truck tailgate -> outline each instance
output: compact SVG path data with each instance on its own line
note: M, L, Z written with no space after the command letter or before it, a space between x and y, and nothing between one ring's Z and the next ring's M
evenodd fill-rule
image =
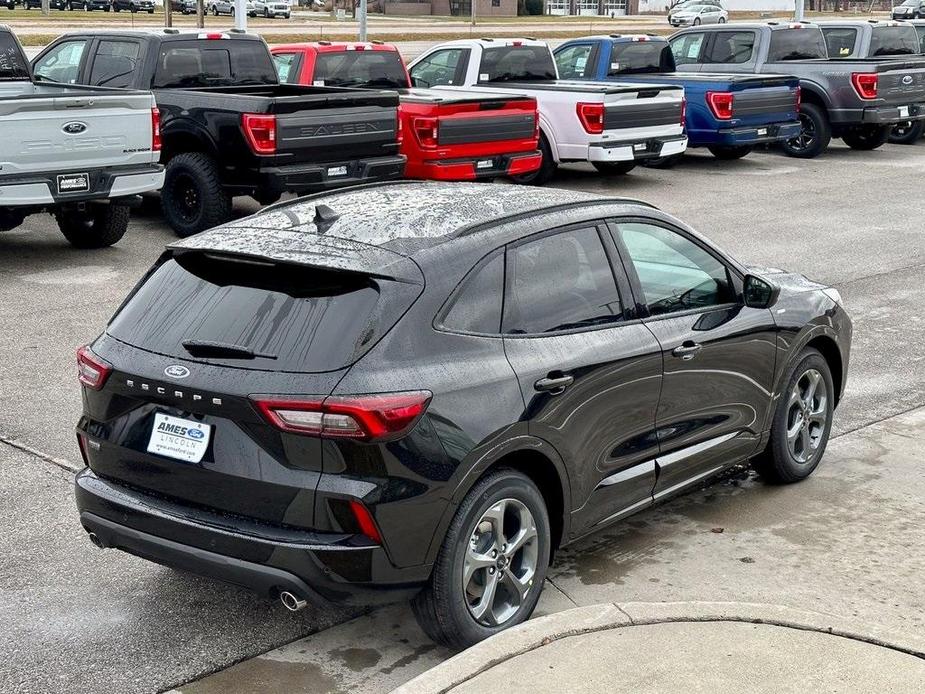
M152 109L155 101L150 93L113 90L105 95L97 92L79 96L62 95L63 89L52 86L36 85L33 93L17 97L0 99L0 119L3 123L3 135L0 139L0 168L4 174L31 173L54 171L79 171L118 165L149 164L157 161L157 156L152 150Z
M487 98L483 101L440 104L437 110L438 122L437 139L440 146L500 141L523 140L535 140L537 131L536 105L534 99L513 97L495 98Z
M646 86L633 84L634 89L608 95L605 101L605 110L604 127L605 132L614 130L629 131L643 135L650 130L660 130L663 134L666 128L672 129L672 134L680 134L683 126L683 91L680 87L659 85ZM620 133L621 137L627 133Z
M739 89L733 89L732 117L741 121L745 124L753 122L762 123L780 120L791 120L796 119L799 107L797 89L786 85L781 86L752 88L746 83Z
M877 65L877 71L879 75L878 95L888 105L904 105L913 102L920 102L925 101L925 61L909 61L901 62L897 61Z

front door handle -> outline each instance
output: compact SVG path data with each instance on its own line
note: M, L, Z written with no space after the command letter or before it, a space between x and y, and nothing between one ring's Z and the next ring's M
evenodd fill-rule
M672 351L672 355L686 361L694 358L698 352L702 349L702 345L689 340L687 340Z
M561 393L574 382L574 377L570 375L562 375L558 376L547 376L536 381L534 385L535 390L542 392L548 392L555 395Z

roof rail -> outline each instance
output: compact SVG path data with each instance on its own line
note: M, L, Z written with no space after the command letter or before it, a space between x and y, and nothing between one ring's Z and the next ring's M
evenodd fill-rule
M493 42L494 39L490 37L482 37L480 40L488 42Z
M622 34L609 34L609 37L615 39L622 38Z

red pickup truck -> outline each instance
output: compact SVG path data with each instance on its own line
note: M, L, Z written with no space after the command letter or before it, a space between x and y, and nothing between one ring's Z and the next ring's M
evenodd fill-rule
M271 50L281 83L337 87L360 87L395 90L399 93L400 150L407 158L405 176L409 178L447 180L472 180L507 176L517 181L519 177L533 173L541 166L542 156L538 148L538 119L536 101L532 97L505 95L484 91L451 91L413 88L401 56L394 46L378 43L340 43L320 41L278 46Z

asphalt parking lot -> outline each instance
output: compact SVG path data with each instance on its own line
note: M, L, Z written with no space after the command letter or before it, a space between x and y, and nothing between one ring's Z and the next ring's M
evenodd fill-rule
M5 560L0 568L0 620L7 626L0 635L0 690L21 692L88 691L129 692L167 689L347 620L356 612L307 610L297 615L242 591L168 570L125 555L95 550L85 538L74 513L68 468L78 459L73 427L80 408L74 361L75 348L96 336L129 289L173 237L153 208L136 213L127 236L113 248L89 252L70 249L49 217L31 217L20 230L0 234L0 354L3 360L0 400L0 463L3 467L0 495L6 513L0 543ZM550 185L641 198L684 219L749 264L785 267L837 287L856 323L848 390L836 417L834 433L842 435L925 404L925 241L915 190L925 163L925 143L909 147L887 145L876 152L856 152L836 144L820 159L799 162L774 153L755 153L740 161L720 162L705 154L693 154L672 171L638 169L626 177L604 178L586 166L564 169ZM586 542L582 552L565 551L550 574L561 585L596 586L593 598L618 599L614 592L631 592L635 599L661 599L665 589L643 570L648 559L670 568L676 581L683 570L714 586L747 579L747 574L714 570L710 551L695 552L682 534L665 538L670 529L657 510L645 514L650 524L634 534L633 520ZM861 479L827 470L817 481L778 492L797 496L780 504L781 513L793 514L796 531L823 534L832 552L841 551L865 524L862 517L847 523L813 513L808 525L800 507L829 495L852 495ZM735 513L755 516L758 525L777 508L750 478L730 481L674 502L670 514L727 524L714 502L734 497ZM921 606L897 589L896 604L877 606L875 587L894 580L896 563L867 564L858 580L873 581L844 604L872 620L882 612L902 624L902 613L919 611L905 626L922 630ZM910 546L899 525L903 502L921 513L916 495L903 492L904 480L882 475L880 496L892 498L897 523L876 547L902 565L902 576L921 575L922 542ZM390 607L377 631L368 623L351 645L357 650L385 648L394 633L406 631L407 610ZM813 561L791 566L774 602L812 601ZM360 654L352 654L363 681L340 678L325 686L332 691L361 684L366 692L395 684ZM877 443L843 445L842 456L876 455ZM443 656L423 642L416 645L423 662ZM235 208L243 215L258 208L254 202L241 199ZM615 566L627 574L625 582L613 580ZM839 604L825 600L824 608L837 612ZM555 596L547 596L548 609L555 609ZM754 542L768 538L756 530ZM903 471L915 475L911 462Z

